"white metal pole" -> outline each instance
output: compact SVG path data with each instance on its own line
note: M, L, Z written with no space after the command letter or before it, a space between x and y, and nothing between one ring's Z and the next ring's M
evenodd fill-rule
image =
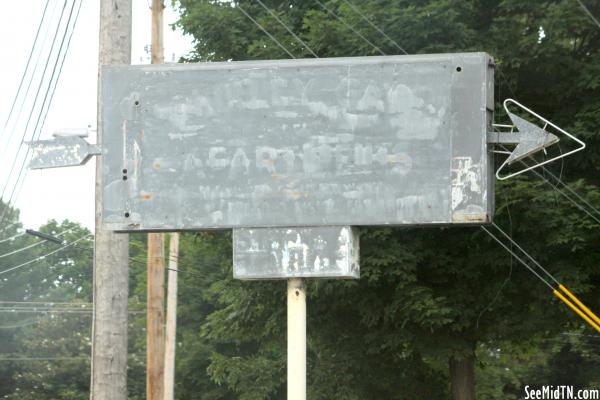
M164 400L174 400L174 373L175 367L176 335L177 307L177 290L178 268L179 246L179 233L170 233L170 242L168 280L167 303L166 333L164 377Z
M306 289L303 280L298 278L288 279L287 300L287 327L288 331L287 352L287 400L306 400Z

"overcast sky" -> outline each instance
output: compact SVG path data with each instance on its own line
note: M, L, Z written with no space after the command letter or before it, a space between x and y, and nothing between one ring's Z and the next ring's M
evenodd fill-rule
M27 102L14 130L11 123L3 133L3 128L26 63L45 4L49 1L48 10L48 25L42 27L41 36L46 39L45 47L49 50L53 32L45 29L55 29L64 0L28 0L24 1L4 1L0 21L0 69L0 192L3 186L22 136L27 114ZM90 125L95 129L96 121L96 111L99 1L95 0L83 0L83 5L52 105L40 138L50 138L53 132L73 128L84 128ZM28 172L16 204L21 211L21 220L27 228L37 228L51 218L59 220L68 219L79 222L92 230L94 223L94 158L85 166L32 171ZM149 63L149 58L145 48L150 44L150 21L151 15L147 0L133 0L133 31L132 64ZM170 8L170 1L164 1L169 6L165 11L165 58L167 62L176 60L192 48L191 39L178 31L173 32L168 25L177 19L177 12ZM12 130L14 139L7 143L7 138ZM36 81L28 98L33 98ZM94 142L96 137L92 134L88 140ZM37 74L44 69L41 64ZM13 118L18 114L15 110Z

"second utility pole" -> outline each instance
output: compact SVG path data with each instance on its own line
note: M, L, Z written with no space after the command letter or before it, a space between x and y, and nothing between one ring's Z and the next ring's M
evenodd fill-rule
M147 301L147 361L146 369L147 375L146 395L147 400L163 400L164 392L164 271L164 233L148 233L148 240ZM151 44L152 64L164 62L163 47L163 13L164 5L162 0L152 0L152 21Z

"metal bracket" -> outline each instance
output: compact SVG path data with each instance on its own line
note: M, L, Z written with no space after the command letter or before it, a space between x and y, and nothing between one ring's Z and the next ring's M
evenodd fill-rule
M506 99L503 104L505 110L507 114L512 121L514 125L494 125L495 127L510 128L510 132L492 132L488 133L488 143L516 143L517 145L512 152L493 151L495 152L509 155L496 172L496 178L499 180L505 180L523 173L568 156L582 150L586 147L585 143L559 127L513 99ZM578 143L579 147L570 151L547 160L506 175L502 176L501 172L506 166L531 155L559 141L558 137L546 131L548 125ZM544 123L544 127L542 128L510 112L508 108L509 104L513 104ZM513 132L516 127L518 133Z

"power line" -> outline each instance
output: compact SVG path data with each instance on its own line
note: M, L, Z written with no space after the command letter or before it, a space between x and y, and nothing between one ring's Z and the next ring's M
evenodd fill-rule
M48 6L51 0L47 0L42 13L42 16L39 23L29 55L28 59L19 84L9 112L6 119L2 132L0 132L0 136L5 132L11 118L18 99L30 65L33 58L34 51L37 45L42 26L47 14Z
M80 0L79 4L66 47L63 53L63 57L58 71L57 78L51 92L50 99L40 126L37 136L34 140L39 140L39 138L45 125L48 114L51 106L53 102L54 97L59 80L62 75L63 68L70 46L73 35L78 21L81 8L83 1L84 0ZM14 199L11 203L15 204L20 196L20 193L24 184L26 176L29 171L28 169L25 169L25 174L20 182L16 182L19 186L16 192ZM33 153L29 157L30 160L33 156ZM26 158L27 160L27 153Z
M49 242L50 241L46 239L46 240L39 241L32 244L24 247L4 254L0 254L0 258L2 258L19 253L45 243ZM71 228L66 230L65 230L54 236L58 237L73 230L75 228Z
M528 253L495 223L491 224L506 238L510 241L512 245L522 252L529 259L553 281L558 285L561 285L556 278L551 274L539 263Z
M1 229L0 228L0 233L7 231L8 229L18 224L17 222L12 222L14 223L11 223L5 227Z
M16 324L10 325L2 325L1 324L0 329L16 329L21 328L39 323L41 319L42 318L36 317L32 317L34 318L29 318Z
M480 227L494 240L499 244L524 266L547 286L552 290L554 290L554 287L539 274L532 268L521 258L512 250L484 226Z
M549 175L554 179L566 189L573 195L576 197L590 209L594 212L600 216L600 210L597 209L590 203L584 198L576 192L565 183L563 182L561 178L554 175L554 174L544 167L541 167L542 171L544 171L544 173ZM555 187L557 186L551 184L548 180L546 180L548 183ZM597 222L600 222L600 221L597 220Z
M376 25L361 12L357 7L347 0L343 0L349 7L357 13L368 23L376 30L386 38L392 43L393 43L395 47L401 51L406 55L408 55L408 52L407 52L394 40L389 36L381 29Z
M386 53L384 52L378 47L370 41L363 35L353 27L347 23L336 14L328 8L319 0L313 0L316 2L325 10L331 15L344 25L371 46L382 55L386 55Z
M25 266L42 260L49 256L57 253L92 235L91 234L87 234L63 246L58 249L41 256L37 257L33 259L18 265L9 268L2 271L0 271L0 275L7 273Z
M17 358L5 357L0 357L0 361L9 361L13 362L22 361L65 361L84 360L89 361L91 357L86 357L21 357Z
M37 55L35 65L30 77L29 81L22 100L20 103L19 109L15 118L12 129L10 131L8 138L6 142L6 146L0 153L0 159L3 159L10 146L10 143L14 134L16 130L18 121L19 121L26 103L27 103L27 99L35 78L46 43L49 36L50 28L50 21L46 28L43 36L43 40L40 47L40 50ZM56 12L58 2L54 2L54 6L50 20L52 20ZM44 75L42 75L39 85L43 84ZM33 109L29 112L33 113Z
M288 32L308 50L315 58L319 58L317 54L312 50L308 44L303 41L300 37L296 35L292 29L284 22L268 7L260 0L256 1L277 20Z
M67 307L63 306L57 307L52 307L34 306L28 305L30 306L0 306L0 311L15 311L36 312L59 311L83 311L87 312L92 310L84 306L85 307Z
M553 294L557 297L600 334L600 319L571 292L566 287L560 283L528 253L496 224L492 222L492 226L506 238L516 247L536 266L548 277L556 284L556 288L539 274L531 266L515 253L512 249L507 246L490 231L485 226L481 226L482 229L523 265L540 280L549 287Z
M7 238L0 240L0 243L5 243L3 242L11 241L15 239L24 235L25 235L25 232L24 232L17 234Z
M40 302L32 301L0 301L0 304L25 304L38 305L36 304L43 305L84 305L88 306L89 305L93 305L93 303L89 302L60 302L48 301L44 302L38 301Z
M59 309L47 309L43 310L27 309L0 308L0 313L19 314L25 313L44 314L77 314L92 315L94 310L81 310ZM128 311L129 314L141 314L145 313L145 310L137 310L133 311Z
M58 38L59 30L66 8L67 0L65 0L61 12L53 37L51 47L48 53L39 86L38 87L32 104L31 111L27 120L27 121L22 138L12 163L6 182L0 195L0 199L3 199L6 189L7 188L14 169L18 161L18 155L22 147L36 106L47 70L56 44L56 39ZM10 201L7 201L5 210L0 218L0 225L3 221L3 216L10 205Z
M284 46L271 34L257 21L252 17L238 4L236 4L236 7L248 18L260 29L275 43L283 50L292 58L295 59L296 57Z
M578 194L566 184L561 180L544 167L542 165L541 169L546 173L555 179L566 189L595 212L598 213L599 216L597 216L584 206L579 203L562 190L560 189L546 178L545 176L534 169L530 170L534 174L548 184L557 192L574 205L585 213L596 222L600 223L600 212L595 208L586 200ZM526 167L531 167L523 160L519 160L520 163ZM502 146L503 150L507 150L506 147Z
M42 127L38 124L40 123L43 111L47 103L48 96L53 83L60 57L63 52L63 49L72 17L76 2L77 1L73 0L67 21L58 52L52 71L50 78L38 116L31 137L32 141L40 137ZM31 148L27 147L25 156L21 165L21 167L9 199L7 204L11 204L14 195L23 172L26 168L28 158ZM58 84L62 70L62 64L61 69L56 79L55 85ZM54 95L53 91L48 104L48 109L51 105L51 102ZM80 10L82 0L80 0L79 7L77 14L77 19L79 16L79 8ZM76 20L75 20L72 28L75 29ZM0 218L0 224L2 223L3 215ZM4 189L0 197L3 199ZM38 131L38 126L40 129L36 137L36 131ZM65 57L68 50L68 47L65 51ZM58 32L60 25L56 27ZM27 130L26 128L24 135L25 136ZM22 140L21 147L23 144Z
M581 0L575 0L577 1L579 5L583 10L598 27L600 28L600 23L596 18L589 10Z

